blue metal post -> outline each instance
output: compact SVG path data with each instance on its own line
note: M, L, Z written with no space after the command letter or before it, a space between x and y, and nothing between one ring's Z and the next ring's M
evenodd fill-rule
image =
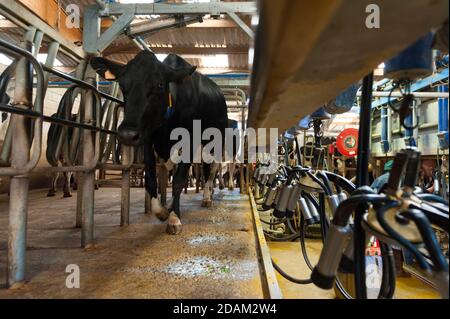
M381 111L381 145L384 153L388 153L390 149L389 138L389 116L388 112L389 112L388 108L382 106Z
M448 98L438 98L438 130L439 144L442 149L449 149L449 129ZM442 85L438 87L438 92L448 92L448 85Z

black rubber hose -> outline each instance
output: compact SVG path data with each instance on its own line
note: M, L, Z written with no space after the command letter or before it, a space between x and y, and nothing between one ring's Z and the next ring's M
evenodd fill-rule
M388 197L384 195L374 194L356 194L358 195L353 195L349 198L340 203L334 215L333 222L335 225L343 227L347 225L349 218L354 211L359 205L372 203L373 204L382 204L390 201Z
M353 183L349 180L337 174L331 172L325 171L324 174L326 174L326 175L330 181L336 185L338 185L342 188L349 193L352 193L356 188L355 184Z
M376 210L377 218L379 223L388 234L391 237L395 240L401 245L410 251L415 257L421 268L425 270L430 270L430 267L425 258L415 246L395 231L384 218L384 214L390 209L400 206L397 202L392 202L387 204L380 207L376 207L375 212Z
M265 224L273 226L278 225L285 222L287 220L284 218L278 221L274 222L269 222L265 220L260 217L260 221Z
M418 228L422 236L424 242L434 266L437 271L444 271L448 272L449 268L446 260L442 253L441 249L430 223L424 213L419 210L413 209L415 210L409 210L403 215L414 221Z
M311 284L312 282L312 280L310 278L306 279L301 279L295 278L291 276L284 271L275 263L273 259L271 259L272 264L275 269L278 272L286 279L290 281L295 283L304 285L307 284Z
M439 227L448 233L449 231L449 216L448 207L444 208L432 203L423 201L421 204L410 203L408 209L417 209L424 213L431 223L432 224Z
M291 222L291 219L290 218L286 218L286 223L288 227L291 232L292 233L294 234L299 233L300 235L301 231L299 231L295 230Z
M332 187L328 178L322 171L318 171L317 173L318 177L319 177L323 180L323 184L324 186L327 190L327 195L331 196L333 194Z
M329 221L327 217L326 218L325 207L325 197L323 193L319 194L318 210L320 217L321 221L320 226L321 224L322 242L325 243L326 236L327 232L327 228L329 227ZM336 287L341 295L346 299L353 299L353 298L346 290L343 286L338 277L336 275L335 283Z
M303 215L301 215L300 224L301 233L300 234L300 241L301 251L306 264L311 271L312 271L314 267L312 265L308 256L306 246L305 237L307 226L305 222L304 223L304 219Z
M392 249L389 245L380 241L380 246L382 261L382 280L379 294L378 295L378 299L392 299L396 288L396 274L395 261Z
M422 194L415 194L416 196L425 201L436 202L443 204L448 206L449 205L448 201L439 196L434 194L424 193Z
M300 233L291 234L291 235L279 238L280 237L276 237L264 230L263 231L265 236L271 240L271 241L278 242L283 242L295 240L300 237Z
M391 298L395 290L395 264L391 264L395 261L390 261L387 259L383 261L383 265L388 264L387 274L383 268L383 278L385 278L385 281L380 290L378 297L380 299L387 298L385 299ZM324 207L324 203L325 199L323 194L319 194L319 208L318 210L322 220L328 221L325 212ZM341 294L347 299L354 299L345 289L340 281L338 277L336 277L336 287ZM355 190L356 195L352 196L364 197L366 195L373 195L365 189ZM322 239L325 241L328 225L325 223L321 222ZM381 200L386 202L387 197L370 196L371 200L376 202ZM351 191L351 185L347 184L345 187L347 191Z
M307 171L306 174L318 184L324 191L327 195L331 195L332 194L331 192L319 178L309 171Z

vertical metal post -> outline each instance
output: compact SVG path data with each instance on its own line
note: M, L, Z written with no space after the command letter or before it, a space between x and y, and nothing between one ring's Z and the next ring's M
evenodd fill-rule
M81 228L82 226L83 197L83 172L76 172L77 194L76 218L75 225L76 228ZM75 76L80 79L83 79L86 69L86 61L82 60L77 67L75 72ZM80 132L78 128L74 128L71 143L75 148L75 144L74 140L79 136ZM78 145L79 151L77 155L78 157L78 162L82 162L83 154L83 148ZM84 97L84 92L82 92L82 97L80 105L81 106L83 105L85 100ZM71 154L76 152L75 149L71 149L69 152Z
M245 194L246 193L245 186L244 168L245 163L241 163L240 167L239 165L240 182L240 192L241 194Z
M365 186L369 184L368 169L370 150L371 113L373 78L373 73L369 73L363 80L361 101L360 110L358 141L357 174L357 187ZM356 298L361 299L367 299L365 264L366 235L361 225L363 215L368 208L364 205L357 208L355 216L354 238L355 258L355 290Z
M122 172L121 195L121 218L120 225L125 226L129 225L130 200L130 169L123 169ZM122 157L122 165L126 165L129 164L130 158L130 153L132 150L130 146L123 145L122 148L123 152Z
M26 241L29 180L27 175L11 176L10 185L10 192L9 215L8 238L7 275L7 286L12 287L19 284L25 280ZM11 166L20 167L26 165L29 159L30 141L29 129L27 123L29 123L25 117L18 115L12 115L11 119L13 131L12 140ZM25 58L21 58L16 67L16 78L14 96L14 103L16 107L29 108L31 102L29 93L32 88L32 84L29 71L30 65ZM32 42L36 29L30 27L25 36L25 41L21 42L21 47L31 51L32 47Z
M244 158L243 163L239 166L240 182L240 192L241 194L245 194L247 193L248 185L246 182L246 178L244 176L244 166L246 162L245 159L245 137L246 123L245 110L246 102L244 99L241 104L241 113L242 133L241 140L240 144L242 149L240 151L244 153Z
M82 221L81 244L82 247L88 247L94 245L94 193L95 169L83 172L82 191L83 202L82 209ZM82 135L83 153L82 157L83 161L83 165L87 165L92 162L92 159L94 155L94 145L92 133L90 130L82 129ZM94 96L92 91L87 91L86 93L85 104L80 106L84 108L84 123L88 124L92 124L93 120L94 104ZM86 75L86 81L92 85L96 85L96 74L89 66Z
M358 145L357 168L357 179L356 183L358 188L359 187L369 184L368 173L368 169L370 150L370 138L371 116L372 91L373 77L373 73L372 73L363 78L363 82L361 100L360 113L358 137Z

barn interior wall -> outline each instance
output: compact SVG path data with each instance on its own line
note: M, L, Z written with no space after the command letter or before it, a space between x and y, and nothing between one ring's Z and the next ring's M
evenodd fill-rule
M439 146L438 135L438 101L435 99L424 101L418 106L419 127L417 137L418 148L422 151L422 155L429 156L436 155ZM384 153L381 146L381 130L380 111L376 109L373 113L371 151L374 157L394 156L396 152L402 149L406 146L404 136L405 130L403 127L400 132L400 123L398 114L394 113L392 115L392 140L390 141L391 149L388 155Z

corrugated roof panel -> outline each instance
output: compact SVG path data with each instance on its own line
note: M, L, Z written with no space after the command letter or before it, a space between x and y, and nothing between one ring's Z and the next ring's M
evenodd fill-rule
M248 54L242 54L250 47L251 39L238 27L201 27L200 23L197 27L186 27L161 31L144 39L152 46L167 47L167 54L172 49L168 46L185 48L194 47L199 48L201 54L208 54L208 47L222 47L243 49L229 55L229 68L235 70L246 70L249 68L248 61ZM0 38L15 44L19 43L23 36L23 31L19 28L5 28L0 30ZM64 8L71 3L79 6L81 15L83 15L84 7L90 5L95 4L95 0L59 0L62 8ZM135 55L130 52L123 53L117 52L110 57L124 63L131 59ZM110 48L120 48L129 44L130 40L125 36L121 36L111 44ZM77 64L70 58L60 53L57 58L65 66L73 67ZM200 58L189 58L189 61L200 68L204 67ZM167 3L183 2L180 0L168 0ZM205 47L204 53L200 49ZM232 2L238 0L226 0Z

